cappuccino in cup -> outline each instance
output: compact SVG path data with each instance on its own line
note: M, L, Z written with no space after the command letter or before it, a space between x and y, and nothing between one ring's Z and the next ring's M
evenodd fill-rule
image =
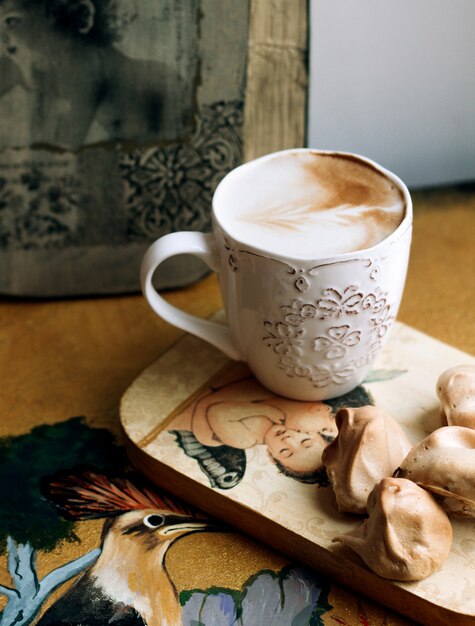
M301 400L324 400L345 394L362 382L386 339L399 307L406 275L411 237L412 205L408 189L398 177L370 160L353 154L301 149L294 149L267 155L236 168L221 181L213 197L211 233L182 232L165 235L150 247L143 260L141 274L143 292L153 310L166 321L209 342L232 359L245 361L257 379L275 394ZM192 316L170 305L153 289L152 278L155 269L168 257L185 252L201 258L217 273L228 324L220 324Z
M292 159L285 153L277 154L258 163L251 174L239 169L235 171L231 186L227 186L220 195L217 217L224 228L232 237L248 245L256 246L297 258L312 258L316 256L328 256L371 248L389 236L401 223L405 214L405 199L401 189L378 168L351 155L308 151L292 153ZM234 193L237 186L241 190L239 194Z

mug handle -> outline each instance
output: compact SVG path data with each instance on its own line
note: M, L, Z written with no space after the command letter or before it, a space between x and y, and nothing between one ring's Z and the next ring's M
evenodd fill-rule
M220 350L227 356L234 360L244 360L232 340L230 326L203 319L185 312L170 304L159 295L152 284L152 277L155 271L162 262L168 258L180 254L191 254L200 258L215 272L219 271L220 263L213 233L187 232L178 232L165 235L153 243L144 255L141 266L141 279L142 291L149 304L156 314L167 322L208 342Z

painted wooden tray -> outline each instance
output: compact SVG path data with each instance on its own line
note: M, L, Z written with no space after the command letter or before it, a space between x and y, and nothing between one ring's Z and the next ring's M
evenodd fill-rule
M453 519L454 539L452 550L442 569L426 579L416 583L397 583L383 579L369 570L357 556L344 547L331 542L332 537L353 528L361 520L337 513L333 505L332 492L317 471L312 474L306 464L308 450L302 455L299 449L318 444L317 437L298 438L306 428L309 414L335 412L340 402L357 406L373 402L399 421L414 443L442 424L434 388L438 375L446 368L463 363L475 362L475 358L397 322L385 347L365 383L341 401L335 400L317 408L314 403L284 401L261 389L243 364L233 362L199 339L186 335L135 380L121 400L121 420L131 461L154 482L202 509L279 550L329 575L335 580L417 621L434 626L463 626L475 623L475 521ZM265 408L259 416L248 409L253 402L283 414L283 423L294 438L286 449L277 449L265 428ZM221 444L213 433L213 420L223 407L227 409L227 441L245 442L246 449ZM247 420L232 419L233 411L249 411Z

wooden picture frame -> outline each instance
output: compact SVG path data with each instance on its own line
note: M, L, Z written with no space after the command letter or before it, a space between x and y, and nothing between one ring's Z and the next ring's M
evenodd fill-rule
M2 63L0 85L0 293L24 296L60 296L132 292L139 290L139 263L148 245L159 236L177 230L209 230L211 196L219 180L238 163L271 151L305 145L307 80L307 0L191 0L165 0L140 2L120 0L115 22L123 29L114 41L83 45L85 63L77 63L78 77L69 89L70 65L60 46L67 33L53 30L35 41L48 41L51 49L41 51L47 71L61 96L51 97L42 116L38 112L50 92L35 82L26 89L30 70L21 65L14 45ZM158 275L159 288L175 287L195 281L209 271L199 259L181 256L169 262ZM144 112L148 108L140 81L154 85L163 69L163 98L157 105L165 121L156 130ZM75 107L75 100L82 102L91 89L106 94L84 122L86 103ZM78 14L70 23L77 27L76 38L94 33L93 22ZM160 52L177 66L173 77L154 56ZM90 75L95 65L114 68L112 76ZM41 27L42 21L28 22L30 9L24 9L24 19L31 29ZM93 55L86 64L87 50ZM102 51L96 60L93 51Z
M306 146L308 75L308 0L272 0L268 2L264 0L251 0L248 48L247 83L244 122L244 160L250 160L264 154L288 148Z

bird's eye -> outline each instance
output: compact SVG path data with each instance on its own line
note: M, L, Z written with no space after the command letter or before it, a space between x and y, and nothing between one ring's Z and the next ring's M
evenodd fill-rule
M165 519L162 515L158 514L151 514L147 516L143 519L143 521L144 525L150 528L154 529L163 526Z

